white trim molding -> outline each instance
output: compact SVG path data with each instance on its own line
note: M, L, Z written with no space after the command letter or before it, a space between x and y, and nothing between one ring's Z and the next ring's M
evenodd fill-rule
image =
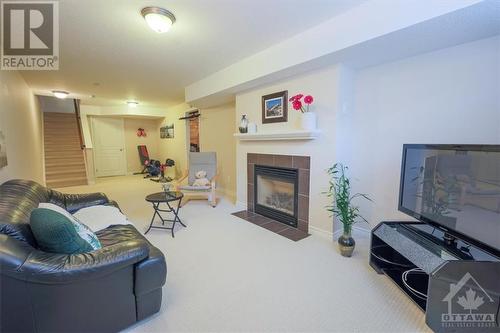
M313 140L319 137L321 131L319 130L308 131L300 130L296 130L292 131L275 132L249 133L235 133L234 137L242 141L260 141L283 140Z

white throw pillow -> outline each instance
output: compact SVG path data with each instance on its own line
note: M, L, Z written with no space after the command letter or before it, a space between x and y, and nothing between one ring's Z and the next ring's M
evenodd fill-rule
M112 225L120 225L131 224L127 219L125 215L121 213L119 209L113 206L108 206L98 205L80 209L74 215L77 219L81 221L90 228L94 232L104 229Z

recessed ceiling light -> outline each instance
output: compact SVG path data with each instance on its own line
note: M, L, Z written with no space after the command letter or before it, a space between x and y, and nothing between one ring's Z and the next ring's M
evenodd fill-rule
M137 107L139 103L136 101L127 101L127 105L130 107Z
M175 22L176 20L174 15L169 11L163 8L157 7L146 7L141 10L141 14L151 29L159 33L163 33L168 31Z
M61 91L56 90L52 91L53 95L57 98L61 99L65 99L69 94L69 93L65 91Z

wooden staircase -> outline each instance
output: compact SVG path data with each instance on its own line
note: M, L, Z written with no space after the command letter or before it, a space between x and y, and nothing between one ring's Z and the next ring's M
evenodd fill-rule
M84 153L81 148L80 131L77 121L76 113L64 113L44 112L44 142L46 183L48 187L55 188L82 185L87 185L87 179Z

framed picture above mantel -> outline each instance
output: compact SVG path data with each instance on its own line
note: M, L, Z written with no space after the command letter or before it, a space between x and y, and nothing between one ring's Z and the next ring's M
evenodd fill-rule
M288 112L287 108L288 102L288 90L262 96L262 124L270 123L287 122L288 120Z

